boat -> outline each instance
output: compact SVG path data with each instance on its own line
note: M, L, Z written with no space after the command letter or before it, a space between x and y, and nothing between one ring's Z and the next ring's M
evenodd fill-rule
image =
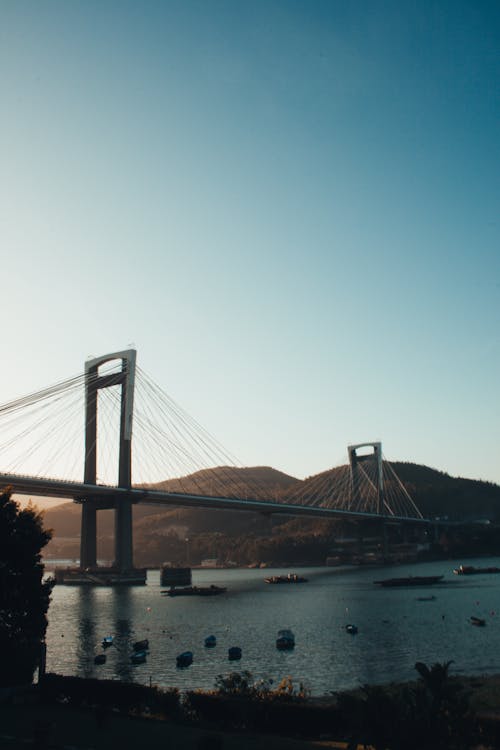
M493 566L485 567L477 567L470 565L460 565L459 567L453 570L453 573L457 575L489 574L500 573L500 567Z
M178 596L213 596L227 592L227 588L218 586L212 584L208 587L188 586L190 587L173 587L167 590L162 590L161 594L173 597Z
M436 599L437 598L433 595L429 596L427 596L417 597L417 601L435 601Z
M283 629L278 631L278 636L276 642L276 647L280 650L289 650L294 648L295 644L295 637L293 633L290 629Z
M307 579L294 573L290 573L286 575L271 576L264 579L267 584L283 584L300 583L307 582Z
M206 648L211 648L216 646L216 639L215 635L210 635L205 638L204 644Z
M130 659L133 664L145 663L147 656L147 651L145 650L137 650L131 655Z
M102 653L97 655L94 658L94 664L98 665L103 664L106 662L106 654Z
M193 653L190 651L180 653L176 658L177 667L183 668L191 665L193 661Z
M203 596L211 596L225 593L228 589L225 587L217 586L213 584L208 587L195 587L197 590L197 594Z
M110 635L111 636L105 636L102 640L102 646L103 648L107 648L113 645L114 637Z
M471 624L479 627L483 627L486 625L486 621L483 619L475 616L471 616L470 618Z
M240 647L234 646L235 647L230 647L228 650L228 659L232 661L241 659L242 655L242 650Z
M372 582L375 584L385 587L395 587L414 586L433 585L442 580L444 576L440 575L441 576L412 576L379 580Z
M358 628L356 625L352 624L347 624L345 627L346 632L352 634L357 634L358 632Z
M147 651L149 648L149 643L148 639L144 639L139 641L138 641L133 644L133 650L136 652Z

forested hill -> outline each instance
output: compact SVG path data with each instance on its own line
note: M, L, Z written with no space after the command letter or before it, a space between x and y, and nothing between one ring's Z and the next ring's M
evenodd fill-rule
M255 497L270 497L281 496L296 485L300 484L300 480L270 467L262 466L237 468L221 466L213 469L204 469L179 479L172 479L145 486L151 489L171 492L190 493L202 495L217 495L222 487L224 496L244 497L248 495Z
M500 485L489 482L458 477L453 477L446 473L426 466L407 462L391 462L392 467L425 517L447 516L451 519L458 520L469 520L488 519L492 521L500 522Z
M134 541L139 555L151 549L151 559L170 559L164 549L172 549L174 540L178 541L179 550L184 549L186 538L199 540L206 536L206 556L212 556L213 540L225 538L228 543L241 544L250 537L254 538L303 536L307 534L327 534L327 523L331 525L330 532L335 535L336 522L327 522L323 520L293 519L276 516L271 519L260 514L185 508L161 508L157 506L137 505L134 509ZM426 466L403 462L391 462L392 467L425 517L447 517L453 520L472 520L487 519L500 524L500 486L492 483L454 477ZM45 526L54 530L54 538L47 551L54 557L76 557L78 552L81 516L81 506L68 503L45 511ZM267 467L253 467L231 471L236 475L234 490L238 485L238 471L243 485L248 483L249 477L258 484L263 493L268 486L268 497L286 502L299 488L303 490L318 477L300 480ZM213 485L212 469L179 480L169 480L155 486L175 492L183 491L211 494ZM114 521L112 511L101 511L98 515L98 530L100 553L103 558L109 558L112 554L113 527ZM346 471L346 467L336 467L320 476L334 475Z

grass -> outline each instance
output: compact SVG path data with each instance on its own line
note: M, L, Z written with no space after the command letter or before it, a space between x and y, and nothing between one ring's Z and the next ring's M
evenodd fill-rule
M31 693L23 702L0 704L0 749L5 750L34 747L44 750L108 750L117 748L121 750L156 750L238 750L317 750L321 748L339 749L346 748L346 743L329 739L308 740L257 733L253 731L227 732L218 731L216 727L205 728L180 722L140 717L127 717L110 711L102 712L95 708L79 708L63 704L40 705L36 700L36 694ZM480 715L494 717L495 727L500 720L500 675L494 676L469 676L451 677L452 681L458 682L470 695L471 708ZM313 702L336 704L333 696L329 699L311 700ZM395 684L389 688L398 690Z
M38 705L13 705L2 704L0 708L0 746L3 750L36 747L52 750L118 750L157 750L226 750L304 750L317 750L321 748L345 748L346 744L327 741L309 741L251 733L223 733L166 721L141 718L129 718L112 714L102 717L94 709L77 709L63 705L42 706ZM45 744L34 744L36 734L40 737L46 732Z

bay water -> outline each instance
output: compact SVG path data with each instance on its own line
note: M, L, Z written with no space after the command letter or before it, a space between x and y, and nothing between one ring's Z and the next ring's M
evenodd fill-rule
M48 615L47 648L47 670L63 674L131 681L181 689L213 688L217 675L246 670L257 680L270 679L276 684L287 675L305 684L312 695L319 696L365 684L379 684L416 678L415 661L430 663L452 660L451 674L500 674L500 575L456 576L452 571L461 561L442 561L382 568L365 568L235 569L193 570L193 584L227 586L227 593L211 597L170 597L161 595L159 571L148 571L147 587L54 587ZM443 581L431 586L383 589L372 581L409 575L444 575ZM145 664L132 665L130 659L133 641L147 638L151 649ZM309 580L305 584L266 585L264 577L284 574L295 571ZM275 645L278 629L292 628L297 642L292 651L279 651ZM102 652L101 641L105 635L114 635L114 645L106 651L106 664L94 665L94 656ZM187 669L176 668L176 655L187 650L194 652L193 664ZM230 646L242 647L242 661L229 662L227 655ZM496 558L464 561L479 566L498 565ZM211 633L217 637L216 648L204 648L204 638ZM486 627L471 626L471 615L486 619ZM344 629L350 623L357 625L358 633L352 636Z

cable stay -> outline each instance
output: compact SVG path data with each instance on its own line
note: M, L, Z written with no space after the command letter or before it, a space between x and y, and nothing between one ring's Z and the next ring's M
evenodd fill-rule
M247 467L177 403L140 367L136 367L132 432L132 487L172 493L211 497L271 501L311 507L381 515L388 517L423 518L409 492L388 461L383 458L383 486L377 473L377 461L369 455L361 455L354 472L349 464L339 466L303 480L294 480L276 472L275 486L270 486L268 467ZM85 419L86 389L93 385L97 388L97 438L94 444L87 446L89 453L95 450L97 457L97 485L118 486L118 463L122 386L109 378L106 387L97 387L106 377L121 373L116 364L109 362L101 366L97 374L90 371L61 381L49 387L0 405L0 473L77 482L83 482L85 458Z

